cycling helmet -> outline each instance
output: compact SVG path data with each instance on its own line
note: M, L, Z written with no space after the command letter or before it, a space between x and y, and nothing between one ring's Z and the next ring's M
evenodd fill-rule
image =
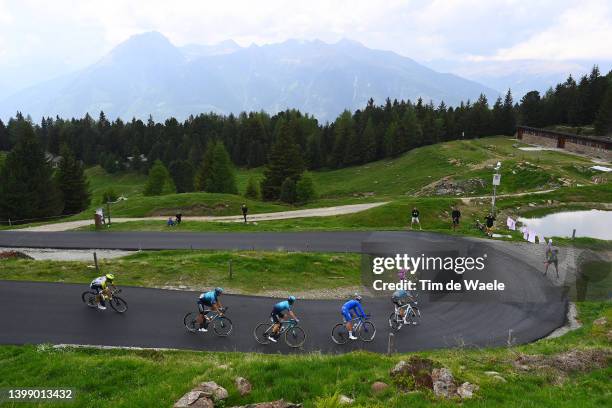
M214 289L215 294L218 295L223 293L224 292L223 288L219 287L218 287Z
M289 304L293 304L295 302L296 298L295 296L289 296L287 300L288 300Z
M360 302L362 299L361 295L357 293L356 292L353 296L354 300L356 300Z
M110 273L109 273L105 275L106 279L107 279L111 281L113 281L115 278L114 274Z

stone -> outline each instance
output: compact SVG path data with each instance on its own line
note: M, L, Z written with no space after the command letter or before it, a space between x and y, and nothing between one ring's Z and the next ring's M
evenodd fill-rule
M503 377L499 375L495 375L494 377L493 375L493 379L494 379L500 382L505 383L508 381Z
M607 320L606 317L601 317L593 321L593 324L599 326L605 326L607 324Z
M214 381L210 381L208 382L204 382L195 388L194 387L194 391L199 391L203 392L205 396L210 397L216 402L222 400L226 399L228 396L228 391L224 388L220 386Z
M251 392L252 388L252 386L250 382L246 379L242 377L236 377L235 381L236 387L240 395L243 396L247 395Z
M345 395L340 395L339 400L340 401L338 401L340 405L349 405L353 403L354 403L354 399L351 398Z
M447 368L434 368L431 375L433 383L433 390L435 395L439 397L450 398L456 393L456 386L454 382L454 378L451 371Z
M376 382L375 382L371 385L371 389L373 393L379 393L383 391L388 388L388 384L378 381Z
M468 399L473 397L473 393L479 388L475 385L471 384L468 382L464 382L464 383L460 385L457 389L457 394L463 399Z
M397 363L395 367L391 370L390 374L392 378L399 380L403 377L407 376L411 377L410 383L414 384L415 389L427 388L432 389L433 385L431 374L434 364L432 360L422 358L417 356L413 356L407 361L401 361ZM403 391L411 391L407 389L403 389Z
M495 371L485 371L484 374L490 376L500 375L499 374L499 373Z
M173 408L214 408L213 402L208 398L205 395L202 391L192 390L187 393L176 402L173 406Z

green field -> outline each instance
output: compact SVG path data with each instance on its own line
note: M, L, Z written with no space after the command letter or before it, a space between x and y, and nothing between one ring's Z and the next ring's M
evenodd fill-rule
M612 404L612 369L609 363L606 367L559 371L554 369L520 370L512 362L524 354L549 356L572 350L588 350L602 353L611 352L607 334L612 328L612 307L609 303L583 303L578 306L583 327L557 339L543 340L528 345L493 349L460 348L389 356L361 352L339 355L304 354L278 355L141 350L56 349L51 346L0 346L0 387L72 387L76 389L76 402L61 406L96 407L169 407L185 393L200 382L212 380L227 388L229 396L224 407L280 399L304 403L305 407L338 407L331 397L338 392L355 398L355 407L532 407L604 407ZM406 393L396 390L388 371L399 361L413 356L428 358L440 365L450 368L457 380L470 382L479 386L472 400L444 400L436 397L429 390ZM253 383L253 393L241 398L233 384L235 376L243 376ZM392 385L381 394L374 394L369 388L374 381L381 381ZM592 325L593 319L606 315L608 323L603 326ZM488 376L485 371L496 371L505 381ZM10 407L29 407L34 405L23 403L3 405ZM45 402L40 407L56 405ZM590 362L580 362L587 367Z
M118 279L117 284L121 286L127 285L164 288L168 287L197 290L202 290L217 286L222 286L231 293L265 294L271 291L290 291L304 293L311 291L332 290L340 288L353 287L360 285L360 256L356 254L299 253L282 251L270 252L240 251L143 251L122 258L100 261L101 271L115 273ZM0 259L0 280L17 280L63 282L87 284L100 274L94 269L87 266L93 264L93 256L91 262L63 261L41 261L18 259ZM232 279L229 275L230 260L232 264Z

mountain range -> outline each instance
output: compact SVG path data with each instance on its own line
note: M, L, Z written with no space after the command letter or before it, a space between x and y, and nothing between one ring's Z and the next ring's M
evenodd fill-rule
M28 88L0 101L0 117L6 118L18 111L36 118L44 116L79 117L89 112L94 118L102 109L110 118L119 117L128 120L134 117L145 119L151 114L157 121L172 116L183 119L192 114L211 111L225 114L245 111L264 110L272 113L289 108L297 108L322 120L333 120L342 110L363 108L371 97L380 105L387 98L432 101L437 104L443 101L448 105L458 105L461 101L474 100L483 93L493 102L500 92L481 84L452 74L437 72L411 59L389 51L371 49L351 40L344 40L331 44L316 40L310 41L291 40L271 45L242 47L230 40L214 45L190 45L178 47L157 31L135 35L116 47L99 61L85 68Z

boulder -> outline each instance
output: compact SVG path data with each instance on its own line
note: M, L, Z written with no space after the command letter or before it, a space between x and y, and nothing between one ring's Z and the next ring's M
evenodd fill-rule
M345 395L340 395L339 400L340 401L338 401L340 405L349 405L353 403L354 403L354 399L351 398Z
M196 391L192 390L187 393L176 402L173 406L173 408L214 408L214 404L210 399L206 397L204 393L200 391Z
M434 362L432 360L421 358L417 356L412 356L407 362L403 360L397 363L390 373L391 377L399 384L404 383L400 380L405 377L409 377L412 379L407 383L414 384L414 389L425 388L433 389L433 384L431 376L431 372L434 366ZM403 384L402 387L406 388Z
M250 382L246 379L242 377L236 377L235 381L236 387L240 395L243 396L247 395L251 392L252 388L252 386Z
M493 379L494 379L500 382L505 383L508 381L503 377L499 375L495 375L494 377L493 375Z
M215 402L226 399L228 396L228 391L224 388L220 386L214 381L210 381L208 382L202 382L199 386L195 387L193 391L200 391L207 397L212 398Z
M450 398L455 395L457 390L452 373L448 368L434 368L431 375L433 383L433 390L435 395L439 397Z
M460 385L457 389L457 394L463 399L468 399L473 397L473 393L479 388L475 385L471 384L468 382L464 382L464 383Z
M388 388L388 384L378 381L376 382L375 382L371 385L371 389L373 393L379 393L383 391Z
M593 321L593 324L599 326L605 326L607 324L607 320L606 317L601 317Z

